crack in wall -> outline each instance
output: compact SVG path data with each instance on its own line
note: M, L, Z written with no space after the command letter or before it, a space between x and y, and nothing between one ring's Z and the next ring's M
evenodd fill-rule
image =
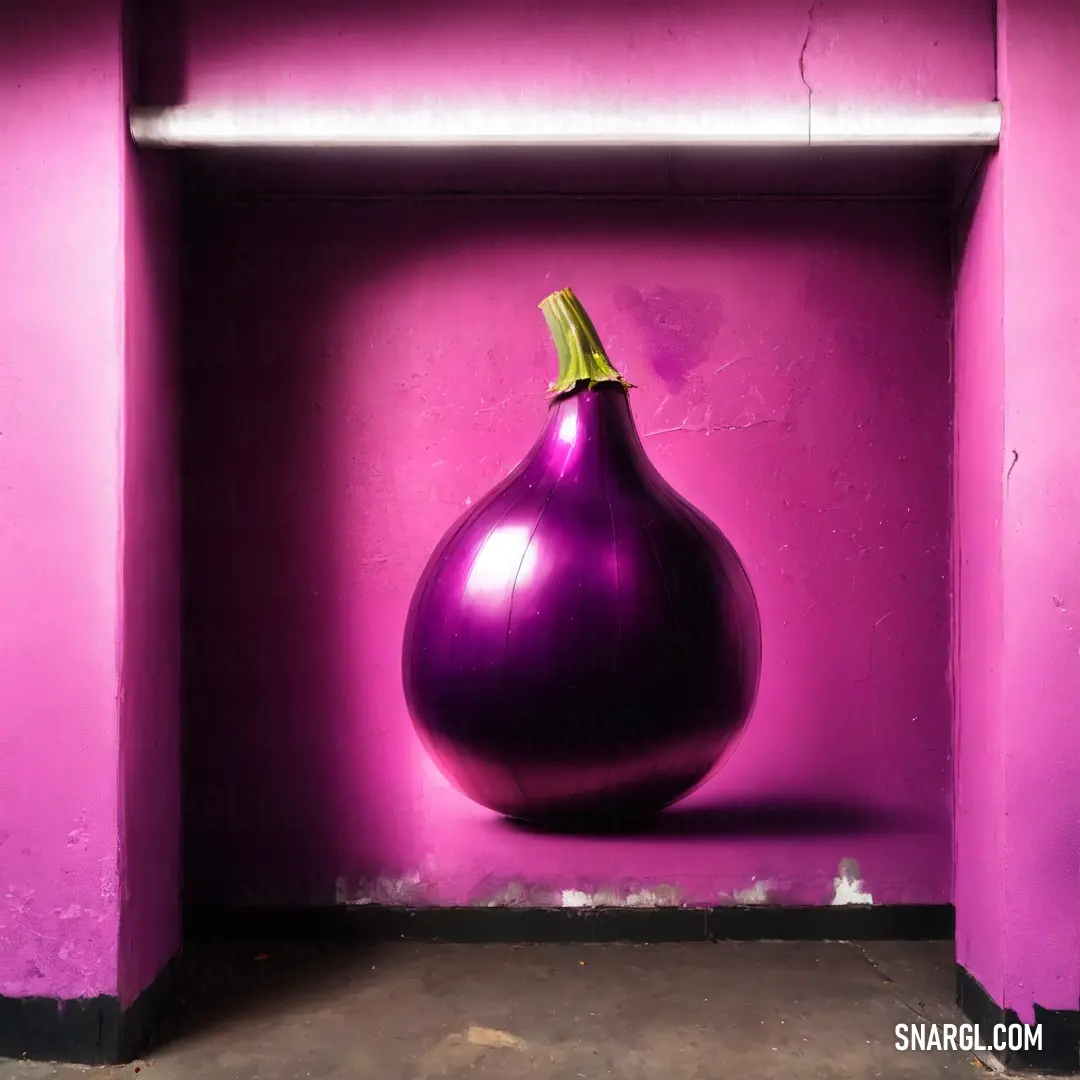
M816 0L809 9L807 14L808 24L798 59L799 76L807 92L807 105L808 109L807 122L807 139L808 145L812 145L812 107L813 89L806 77L806 54L813 31L813 21L815 12L820 5L821 0Z
M1005 481L1005 489L1006 497L1009 493L1009 491L1012 473L1019 459L1019 455L1017 450L1014 449L1011 451L1012 459L1007 471Z
M874 647L878 628L891 616L895 613L895 608L879 618L873 625L871 629L870 640L868 649L867 668L866 674L861 678L854 680L856 684L867 682L872 678L874 670L874 665L873 661L874 653Z

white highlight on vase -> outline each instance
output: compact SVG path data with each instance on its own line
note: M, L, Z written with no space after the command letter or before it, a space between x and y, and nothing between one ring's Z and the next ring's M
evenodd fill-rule
M560 423L558 434L559 440L571 446L575 443L578 431L578 418L576 414L570 413L564 417Z
M465 585L466 595L475 598L502 599L515 584L527 584L537 564L537 548L531 527L523 525L497 526L483 543L474 561Z

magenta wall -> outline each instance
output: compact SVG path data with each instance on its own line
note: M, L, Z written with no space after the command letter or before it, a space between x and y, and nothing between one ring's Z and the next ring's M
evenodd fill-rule
M143 182L126 149L121 4L49 1L0 10L0 126L4 131L4 198L0 205L0 450L0 805L0 995L67 998L119 993L126 1002L148 983L178 944L178 797L176 676L177 488L166 480L176 460L156 369L163 341L155 266L160 248Z
M985 0L832 0L811 5L804 0L776 0L757 6L701 0L668 0L660 4L636 0L554 0L542 6L501 4L494 0L465 0L450 6L426 0L406 0L390 5L341 0L269 0L178 0L175 65L178 91L192 103L355 102L376 98L503 96L532 103L712 98L738 101L805 102L812 86L815 104L859 101L988 101L994 94L993 7Z
M0 992L4 994L70 997L116 991L118 912L117 678L120 463L117 441L121 420L122 366L122 218L118 194L123 180L118 5L53 2L30 9L7 5L0 9L0 122L4 135L5 198L0 202L0 266L4 283L0 295L0 440L0 671L0 881ZM72 162L79 162L80 184L72 185Z
M1000 9L1000 78L1006 112L1001 157L989 175L967 251L960 297L973 316L959 331L960 386L982 384L977 396L958 397L959 430L966 414L982 413L983 460L970 475L957 474L970 493L960 533L989 534L992 514L1000 523L998 544L985 544L977 555L993 621L980 646L985 668L967 669L967 686L992 671L992 687L961 712L960 749L967 775L959 777L957 914L965 932L958 938L958 958L998 999L1030 1021L1034 1007L1076 1010L1080 989L1080 739L1075 719L1080 673L1073 609L1079 585L1075 529L1080 503L1076 480L1080 467L1074 428L1080 401L1080 345L1075 322L1080 299L1080 232L1074 209L1080 195L1075 146L1067 137L1080 103L1080 10L1052 0L1008 0ZM968 636L985 611L967 606L961 595L960 634ZM980 846L996 860L994 874L979 873ZM985 768L968 759L973 752L985 756Z
M971 190L956 222L956 291L954 345L955 383L955 462L953 542L954 608L953 657L956 862L954 880L957 956L999 1003L1002 999L1004 972L1001 953L1004 891L1001 793L1004 781L1003 727L1005 718L1003 648L1004 633L1002 531L1004 461L1003 214L1000 159L994 159Z
M120 517L123 559L120 586L122 613L119 710L122 871L121 934L119 948L119 993L125 1005L146 987L181 946L180 714L180 588L179 381L178 316L179 284L178 192L171 161L138 155L130 148L125 157L124 219L125 297L123 491Z
M1076 524L1080 519L1080 456L1074 430L1080 404L1080 344L1076 316L1080 306L1080 225L1075 214L1080 191L1080 148L1061 132L1072 130L1080 103L1080 12L1075 5L1047 0L1002 4L1002 86L1008 105L1002 165L1005 269L1005 454L1017 464L1007 482L1004 503L1006 726L1005 741L1005 1001L1024 1009L1032 1000L1047 1008L1077 1008L1080 992L1080 736L1075 706L1080 697L1080 648L1072 614L1080 595L1080 565L1076 557Z
M928 203L422 202L216 203L189 212L185 352L187 875L193 901L276 902L334 901L578 903L599 893L623 902L831 902L841 859L855 859L874 902L946 902L950 894L949 500L950 476L949 259L945 211ZM578 290L635 390L632 404L649 453L666 478L725 529L748 564L763 609L765 668L757 716L730 765L651 836L600 840L524 836L454 793L428 763L412 733L400 685L401 636L410 592L433 546L461 511L515 466L538 432L555 363L536 301L564 283Z

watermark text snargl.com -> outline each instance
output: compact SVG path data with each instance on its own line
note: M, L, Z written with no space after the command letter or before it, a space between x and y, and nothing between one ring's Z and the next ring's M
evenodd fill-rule
M1042 1035L1041 1024L1028 1025L1019 1023L990 1025L960 1024L901 1023L895 1026L895 1048L899 1051L920 1051L937 1050L970 1052L987 1051L993 1053L1041 1051L1042 1047Z

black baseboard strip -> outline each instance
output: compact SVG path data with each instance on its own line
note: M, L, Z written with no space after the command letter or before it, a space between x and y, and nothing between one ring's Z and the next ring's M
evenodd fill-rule
M152 985L125 1010L116 996L108 995L65 1001L44 997L16 998L0 996L0 1057L94 1065L126 1064L144 1054L152 1045L166 1010L176 966L172 961L159 975Z
M848 905L817 907L756 906L560 909L517 907L472 907L412 908L360 905L310 908L208 908L189 910L186 931L190 939L269 941L336 940L408 940L465 943L551 943L616 942L647 943L725 940L952 940L955 914L951 905Z
M1035 1005L1035 1024L1041 1025L1041 1046L1031 1049L994 1051L994 1055L1006 1069L1013 1071L1029 1071L1043 1074L1066 1075L1080 1074L1080 1010L1048 1010ZM999 1006L976 979L961 965L957 963L957 1002L967 1017L978 1026L979 1042L986 1047L995 1046L994 1029L1001 1025L1009 1026L1021 1023L1016 1011Z

